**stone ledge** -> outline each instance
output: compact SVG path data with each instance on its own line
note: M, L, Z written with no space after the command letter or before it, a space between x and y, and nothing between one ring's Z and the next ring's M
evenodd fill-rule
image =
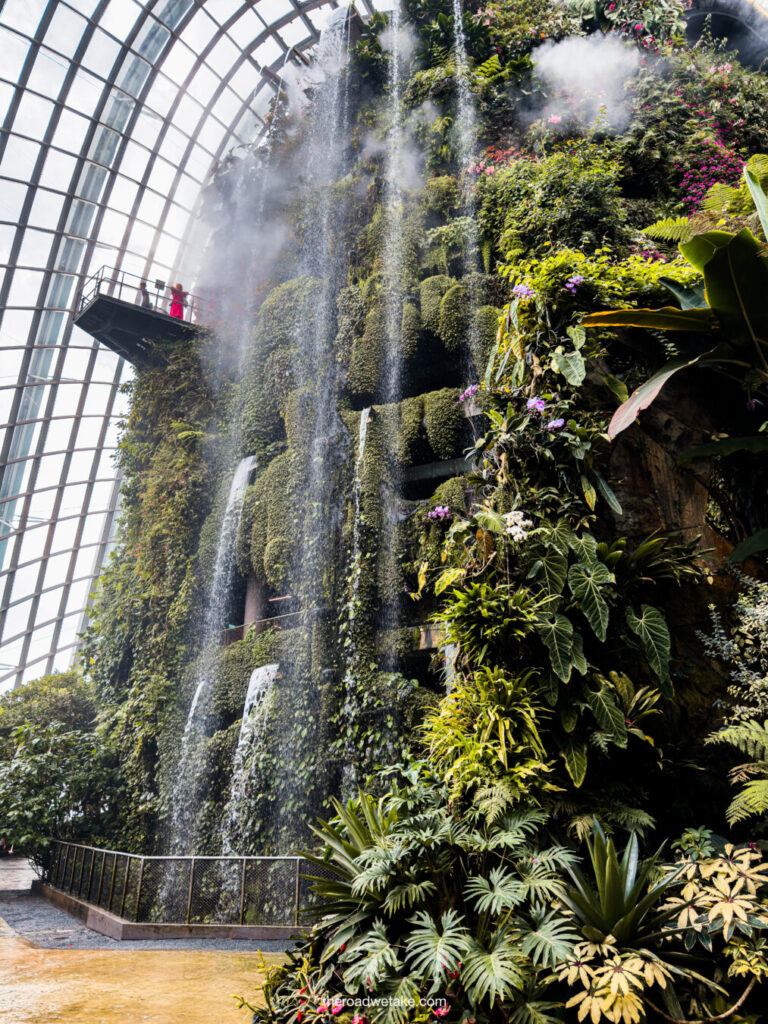
M80 920L91 930L116 940L211 938L222 939L262 940L287 940L297 934L298 927L213 924L171 924L130 922L109 912L54 888L37 879L32 885L32 891L41 896L55 906Z

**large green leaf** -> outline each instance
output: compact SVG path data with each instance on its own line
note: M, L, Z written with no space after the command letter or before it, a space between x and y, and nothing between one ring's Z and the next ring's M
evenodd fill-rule
M556 368L566 379L570 384L577 387L582 384L586 376L586 365L584 359L578 351L566 352L568 353L556 352L552 354L552 361Z
M563 747L561 753L564 759L567 770L574 784L577 788L581 786L586 775L587 767L587 751L585 742L575 742L571 741Z
M768 433L754 436L734 437L723 438L719 440L696 446L687 450L677 457L678 463L686 463L696 458L709 457L723 457L738 451L746 451L752 453L756 453L768 450Z
M699 362L704 356L711 353L707 352L696 356L692 359L684 358L678 358L667 363L648 380L638 387L622 405L615 411L608 428L608 436L613 439L634 422L641 411L651 405L661 390L671 377L681 370L692 366Z
M638 327L648 329L661 330L707 332L712 330L716 325L716 320L712 310L707 307L700 307L683 310L673 306L668 306L658 309L629 309L588 314L581 322L585 327Z
M623 711L617 705L610 687L603 686L597 691L587 690L586 694L589 705L594 714L596 719L602 730L610 735L619 746L624 747L627 742L627 729Z
M565 554L553 546L548 546L534 564L529 573L529 578L534 578L540 582L548 595L558 595L562 593L567 575L567 558Z
M492 937L487 946L472 938L461 969L461 980L473 1005L484 1003L492 1007L498 998L503 1003L513 1000L515 990L521 990L527 977L526 962L515 935L500 929Z
M768 240L768 197L760 184L759 178L749 167L750 160L744 170L744 178L755 205L762 229L766 240Z
M420 911L410 920L415 926L406 942L406 959L413 964L413 971L437 983L445 979L448 971L457 970L467 946L469 935L458 914L452 908L442 914L439 925L427 911Z
M768 549L768 529L764 529L757 532L738 545L734 550L730 556L729 561L737 563L742 562L756 553L763 550Z
M613 575L603 563L597 561L589 564L576 563L569 568L568 580L571 591L598 639L605 640L609 618L609 607L601 592L602 588L613 582Z
M629 627L641 640L649 665L660 680L664 682L669 681L669 661L671 649L670 635L665 618L662 612L653 606L642 604L641 609L641 615L637 616L633 609L628 607L626 611L626 620Z
M539 634L549 653L553 670L561 681L567 683L570 679L572 663L571 658L571 653L573 638L573 625L567 617L561 614L557 614L553 617L542 621L537 627Z
M708 302L728 340L750 346L759 342L768 347L768 305L765 300L768 289L768 265L762 257L760 244L748 229L744 228L735 235L724 232L708 232L680 245L680 249L684 256L703 270Z
M702 283L689 287L683 286L673 279L666 277L661 277L657 280L680 301L681 309L684 310L703 308L707 305L704 286Z
M599 472L594 471L594 474L598 489L613 512L618 515L622 515L622 507L612 489Z
M523 933L522 949L535 965L555 969L557 965L564 962L571 956L574 944L580 940L578 933L574 930L570 920L556 910L548 910L538 905L531 914L535 928Z

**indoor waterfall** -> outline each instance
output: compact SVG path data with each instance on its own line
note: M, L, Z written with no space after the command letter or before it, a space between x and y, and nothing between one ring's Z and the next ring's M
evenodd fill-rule
M200 741L207 735L211 710L210 703L212 676L210 667L204 663L194 693L182 737L177 776L172 801L170 848L173 852L187 852L192 839L191 830L200 795L198 749ZM201 625L199 649L204 659L207 648L219 643L221 631L226 627L234 573L234 549L245 489L254 466L254 457L248 456L239 462L230 483L218 539L210 586Z
M246 695L234 759L227 803L223 813L221 850L226 857L243 853L245 841L242 832L247 819L250 773L251 764L259 757L259 746L265 720L269 713L269 693L278 675L280 666L275 663L255 668L251 674Z

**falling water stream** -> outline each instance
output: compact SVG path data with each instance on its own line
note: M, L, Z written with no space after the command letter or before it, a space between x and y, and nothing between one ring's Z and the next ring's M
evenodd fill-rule
M234 758L229 797L224 813L222 827L222 855L235 856L244 853L241 831L245 823L249 785L249 765L252 759L259 757L259 742L263 735L264 725L269 712L269 692L279 673L279 664L273 663L254 669L251 675L245 701L236 751Z
M200 740L206 735L211 709L212 671L205 665L198 680L183 732L177 779L173 794L170 847L174 853L186 852L192 839L191 828L198 802L198 782L200 766L198 758ZM221 631L227 624L226 619L234 573L234 551L245 491L254 463L253 456L240 460L233 475L221 524L210 587L201 627L200 648L201 652L217 641Z

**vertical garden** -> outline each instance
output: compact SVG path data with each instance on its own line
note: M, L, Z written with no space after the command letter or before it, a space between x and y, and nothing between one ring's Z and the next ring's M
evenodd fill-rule
M768 501L768 110L765 74L711 36L686 39L683 0L505 0L482 7L439 0L409 0L364 24L338 16L325 34L303 96L277 95L265 140L221 164L207 191L206 218L216 228L206 260L207 318L191 343L157 343L155 365L136 372L118 457L124 480L119 541L96 591L79 671L43 681L0 701L0 800L18 840L42 856L53 834L144 852L313 853L322 865L322 917L268 982L260 1017L285 1024L332 1016L352 1022L498 1021L520 1023L763 1020L768 990L768 832ZM28 779L64 773L32 815L24 801Z

